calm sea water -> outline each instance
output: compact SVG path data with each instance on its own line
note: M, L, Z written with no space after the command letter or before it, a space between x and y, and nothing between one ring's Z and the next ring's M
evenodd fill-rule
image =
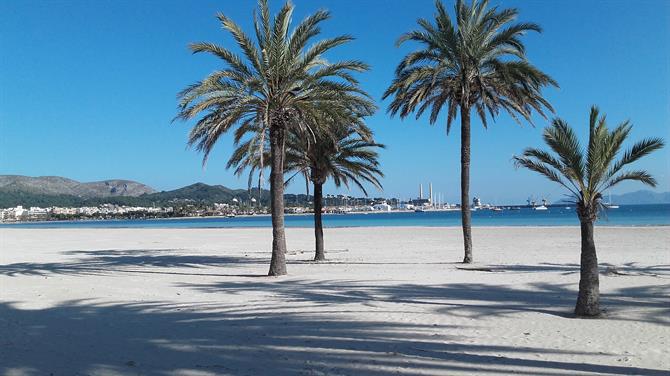
M248 217L222 218L192 218L137 220L105 220L83 221L39 222L0 225L0 227L41 228L223 228L246 227L271 227L270 216L250 216ZM324 215L324 226L329 227L413 226L460 226L460 211L441 212L435 211L418 213L414 212L401 212L358 214L334 214ZM574 208L557 207L543 212L524 208L520 210L505 210L498 212L486 210L472 212L473 226L574 226L579 224ZM661 205L623 205L619 208L607 210L597 224L603 226L637 226L670 225L670 203ZM286 227L313 227L313 215L289 215L285 217Z

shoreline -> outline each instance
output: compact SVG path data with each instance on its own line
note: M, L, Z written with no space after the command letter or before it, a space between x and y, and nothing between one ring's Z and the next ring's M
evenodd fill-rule
M156 218L90 218L63 220L0 221L0 228L182 228L264 228L271 227L270 214L242 214L231 217L219 215L215 216L174 217ZM325 228L387 227L460 227L460 210L451 210L431 209L421 213L407 210L335 213L323 213ZM555 211L543 212L509 210L501 212L479 210L473 213L473 227L548 227L580 226L578 220L572 211L559 208ZM603 211L599 227L629 227L670 226L670 204L651 204L649 205L624 205L621 210ZM313 213L286 213L286 228L312 228Z
M149 226L105 226L97 227L93 226L81 227L53 226L19 226L22 224L0 225L0 230L7 229L32 230L261 230L272 229L272 226L228 226L222 227L211 226L189 227L171 227ZM390 229L394 228L403 229L460 229L461 225L439 226L401 225L394 225L384 226L374 225L372 226L324 226L324 230L339 229ZM473 225L472 228L498 229L549 229L556 228L560 229L571 228L580 228L578 224L570 224L566 225ZM644 229L666 229L670 227L670 224L628 225L597 225L596 223L595 228L608 229L633 229L637 228ZM294 229L314 229L310 226L286 226L285 230Z

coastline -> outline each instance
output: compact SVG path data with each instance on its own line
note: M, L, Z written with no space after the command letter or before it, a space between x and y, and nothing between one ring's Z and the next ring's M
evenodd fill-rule
M270 215L266 214L240 215L235 217L219 216L122 219L84 219L61 221L34 221L6 222L0 223L0 228L169 228L267 228L271 227ZM323 219L325 228L386 227L460 227L460 212L431 210L426 212L400 211L352 213L348 214L324 214ZM498 212L484 210L473 212L473 227L528 227L579 226L578 218L573 210L557 208L553 210L537 212L527 209ZM658 205L623 206L619 209L604 212L601 218L596 223L596 227L631 227L670 226L670 204ZM286 214L286 228L311 228L313 224L313 213Z
M47 226L48 225L34 227L24 226L17 224L0 225L0 230L6 229L19 230L125 230L271 230L271 226L227 226L223 227L211 226L171 227L149 226L144 227L140 226L103 226L97 227L93 226L81 227ZM371 225L373 226L324 226L324 230L343 229L390 229L394 228L405 229L461 229L461 225L435 226L407 225L379 226ZM541 229L564 228L580 228L578 224L568 224L564 225L473 225L472 228L489 229ZM670 224L658 224L638 225L632 224L610 225L600 225L596 224L594 228L613 229L639 228L644 229L648 228L653 229L667 229ZM310 226L286 226L286 230L293 229L314 229Z

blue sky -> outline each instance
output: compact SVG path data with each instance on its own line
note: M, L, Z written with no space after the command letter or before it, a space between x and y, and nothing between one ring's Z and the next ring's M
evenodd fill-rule
M57 175L84 181L123 178L144 182L162 191L198 182L246 187L246 177L238 178L224 168L233 146L231 137L222 138L204 170L201 166L201 155L185 147L189 123L170 123L176 112L176 92L214 70L220 62L205 55L190 55L187 44L204 40L232 47L232 39L222 31L214 15L220 10L250 31L253 1L0 1L0 44L4 50L0 59L0 174ZM590 105L597 104L613 124L630 118L635 125L631 140L658 135L670 141L670 1L491 1L520 9L520 20L539 23L545 32L525 37L530 60L557 80L562 88L544 91L559 115L585 134ZM415 197L420 183L430 183L452 203L459 198L459 134L457 125L447 137L443 117L431 128L426 118L391 119L381 98L402 55L416 46L394 47L398 35L416 27L416 18L433 16L433 1L295 1L294 22L322 7L332 11L332 19L323 24L323 36L351 33L357 40L327 55L331 60L357 58L369 63L373 70L360 76L364 88L377 100L381 110L368 120L379 141L389 146L380 159L386 175L383 196ZM527 124L520 126L503 114L485 131L476 119L473 125L472 193L490 203L520 202L530 195L557 200L563 195L561 189L530 172L515 170L510 158L528 146L541 146L541 129L547 122L538 117L535 128ZM670 149L666 148L637 165L650 170L659 181L658 191L670 190ZM643 188L628 184L614 190L614 194ZM304 192L304 183L289 186L289 192ZM274 0L271 5L276 10L282 3ZM326 193L336 193L331 185Z

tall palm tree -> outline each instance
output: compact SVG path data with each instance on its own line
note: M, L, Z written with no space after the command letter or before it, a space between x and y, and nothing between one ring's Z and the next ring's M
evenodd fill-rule
M204 153L203 164L219 137L234 128L253 124L269 137L271 156L271 173L270 182L273 236L271 261L269 275L286 275L283 187L284 148L287 130L294 128L305 128L318 123L310 120L316 113L315 107L317 103L322 107L318 112L326 112L335 117L341 106L366 108L373 107L366 93L362 91L352 73L368 70L367 65L357 60L328 63L323 54L353 39L346 35L321 40L308 46L311 40L320 33L319 25L329 17L329 12L321 10L304 19L293 31L289 31L294 6L287 2L271 21L267 0L259 0L259 14L253 13L255 40L251 38L235 23L222 13L217 15L223 28L229 31L241 51L241 55L221 46L210 43L193 43L190 47L194 53L208 52L224 61L224 67L182 91L179 95L180 101L178 118L185 120L200 117L189 134L189 144Z
M322 217L323 203L323 185L330 178L337 187L355 185L367 196L367 191L362 183L367 182L381 190L382 186L378 178L384 176L379 167L377 148L382 148L386 146L374 142L371 137L361 137L352 126L335 126L328 133L319 135L313 140L298 134L294 134L287 150L287 171L295 172L293 176L300 174L314 185L314 198L313 203L315 239L315 261L321 261L325 260Z
M653 187L657 181L646 171L641 170L623 171L624 167L663 147L665 142L659 138L645 139L635 144L621 155L622 146L630 132L632 127L629 121L625 121L610 131L607 126L605 116L600 116L598 108L593 106L590 113L588 147L583 151L575 131L564 121L557 118L544 132L543 138L553 153L533 148L526 148L522 155L514 157L515 163L519 166L535 171L566 188L576 204L576 210L581 226L581 258L579 291L575 312L578 316L594 316L600 314L599 301L599 279L598 266L594 236L594 224L603 205L601 200L605 191L624 181L637 181Z
M558 86L555 81L528 62L521 38L528 31L540 32L540 27L532 23L514 23L518 13L517 9L488 9L488 0L474 0L469 5L460 0L455 3L455 24L442 3L436 0L437 12L433 23L425 19L418 19L420 29L408 32L400 37L397 44L412 41L420 44L421 48L406 55L396 68L394 80L382 97L394 97L387 110L393 115L399 114L402 119L415 112L417 120L426 110L430 110L429 123L434 124L443 108L447 111L446 125L448 134L453 120L460 111L461 129L461 206L465 254L463 262L468 263L473 262L469 189L470 151L470 116L473 109L487 128L487 116L495 118L502 108L518 122L520 117L530 122L533 109L544 117L544 109L554 110L541 94L541 89L548 85Z

